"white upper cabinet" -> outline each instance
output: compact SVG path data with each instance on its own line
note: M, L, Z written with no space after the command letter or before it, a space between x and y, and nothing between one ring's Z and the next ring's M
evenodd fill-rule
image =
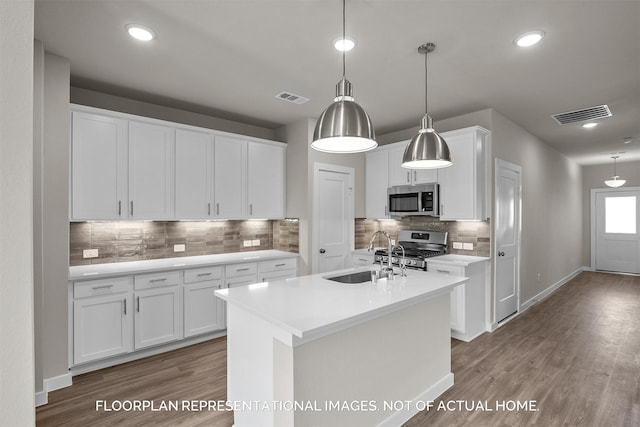
M146 123L129 121L129 219L149 219L158 220L174 218L174 166L175 130L169 127Z
M215 217L222 219L239 219L246 218L246 199L247 175L246 171L247 161L247 141L241 139L222 136L215 136L215 143L214 166L214 177Z
M489 136L489 131L481 127L475 126L440 134L446 141L450 151L453 165L440 171L439 180L440 184L440 200L441 204L440 215L441 220L485 220L487 216L487 156Z
M365 180L365 209L366 217L372 219L385 218L387 215L387 189L389 185L389 150L374 150L366 153Z
M437 169L424 169L420 170L403 168L401 165L405 149L409 142L409 140L389 145L389 186L406 185L411 185L427 183L433 183L438 182L438 174Z
M209 134L179 129L176 132L175 161L175 213L177 219L209 219L214 217L213 200L213 166L214 136Z
M127 218L127 120L80 112L72 112L72 145L71 178L72 192L70 217L74 220L115 220Z
M247 163L248 183L247 187L248 217L252 218L271 219L284 217L285 161L285 150L283 146L262 143L248 142L248 159Z

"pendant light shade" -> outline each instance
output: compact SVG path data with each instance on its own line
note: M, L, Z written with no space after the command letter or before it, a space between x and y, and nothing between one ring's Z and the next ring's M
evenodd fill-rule
M316 124L311 147L315 150L332 153L353 153L367 151L377 147L373 126L369 117L362 107L353 100L351 83L345 78L346 70L345 51L343 51L343 73L341 81L336 86L336 97L333 103L323 111ZM343 40L345 37L345 0L343 0Z
M431 117L427 113L427 54L435 49L435 44L431 43L427 43L418 47L418 52L425 55L425 114L421 121L420 129L417 135L412 138L405 150L401 166L405 168L414 169L428 169L443 168L451 166L452 164L449 148L446 142L434 129Z
M612 176L610 180L605 180L604 183L608 186L613 188L617 188L623 186L626 182L626 180L621 180L619 176L617 175L616 170L616 160L619 156L617 155L612 157L614 160L614 176Z

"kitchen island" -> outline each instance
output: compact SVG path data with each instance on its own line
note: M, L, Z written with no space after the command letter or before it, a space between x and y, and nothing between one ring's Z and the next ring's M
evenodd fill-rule
M400 425L453 385L450 357L450 293L453 287L465 282L466 278L412 270L406 271L406 276L356 284L338 283L327 278L356 271L352 269L339 272L319 274L216 291L216 295L227 302L227 385L228 406L233 407L235 427L254 426L324 426L347 425L353 426Z

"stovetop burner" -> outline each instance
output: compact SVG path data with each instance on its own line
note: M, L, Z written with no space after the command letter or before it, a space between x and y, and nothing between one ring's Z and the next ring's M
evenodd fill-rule
M405 248L404 254L407 267L426 270L426 258L446 254L447 252L447 232L401 230L398 234L398 243ZM382 261L384 263L388 261L388 250L381 249L375 252L374 260L378 262ZM393 252L392 257L392 263L398 266L403 254L401 249L396 247Z

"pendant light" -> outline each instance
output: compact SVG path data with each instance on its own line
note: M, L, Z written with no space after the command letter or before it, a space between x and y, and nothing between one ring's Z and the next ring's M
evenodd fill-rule
M452 165L449 149L445 140L434 130L432 119L428 114L427 105L427 87L428 83L427 62L427 55L435 49L435 43L427 43L418 47L418 52L425 55L425 114L421 121L420 129L417 135L413 137L405 150L401 166L405 168L414 169L431 169L448 167Z
M368 151L377 147L373 126L367 113L353 100L351 83L346 78L346 69L345 50L342 54L343 69L342 78L336 87L336 97L333 103L323 111L316 124L313 137L312 148L319 151L333 153L352 153ZM346 29L345 18L345 0L343 0L343 41L345 37Z
M615 188L623 186L626 182L626 180L623 180L617 179L621 177L619 177L616 172L616 160L619 156L620 155L616 155L611 157L614 159L614 175L609 180L605 180L604 182L607 186Z

